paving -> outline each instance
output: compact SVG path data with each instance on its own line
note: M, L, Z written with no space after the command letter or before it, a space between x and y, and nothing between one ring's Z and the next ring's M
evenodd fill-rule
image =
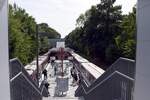
M73 80L70 74L70 68L73 66L69 66L67 71L69 79L69 90L65 93L62 94L64 95L58 95L60 96L57 95L56 86L57 82L56 84L56 77L58 77L54 75L54 68L52 68L51 64L47 65L49 66L48 71L47 75L48 73L48 79L47 80L49 84L50 84L49 89L50 96L48 97L44 97L43 100L82 100L84 99L80 98L74 96L75 92L75 90L76 90L78 86L77 85L75 86L72 85L72 82Z

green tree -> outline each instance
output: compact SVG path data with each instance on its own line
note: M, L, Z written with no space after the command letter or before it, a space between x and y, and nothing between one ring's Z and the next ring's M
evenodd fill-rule
M39 33L40 37L45 37L45 36L49 38L49 39L54 38L60 38L61 37L59 33L54 29L50 27L49 27L47 23L42 23L38 25L39 27Z
M27 13L26 12L25 10L19 7L15 4L13 5L9 5L9 49L10 59L17 57L19 58L24 65L30 62L35 58L36 52L36 27L37 23L36 23L34 18ZM40 38L42 45L40 49L41 49L43 53L48 52L45 50L48 50L48 38L60 38L60 34L56 31L48 26L48 27L41 31L46 32L48 32L49 33L43 36L45 37L40 37ZM51 33L53 34L48 34Z
M69 45L76 50L78 50L84 55L88 58L95 59L100 59L104 61L110 62L112 61L108 61L108 57L109 58L114 57L112 56L115 54L116 54L118 50L115 48L117 48L115 44L115 39L114 39L117 35L117 33L121 33L122 32L121 27L120 25L122 21L121 6L114 6L114 4L116 0L101 0L101 3L95 6L92 6L89 10L84 13L86 14L81 14L77 20L77 28L70 33L66 38L66 43L67 41ZM114 61L117 57L112 58L114 59L109 59ZM111 52L113 55L109 55ZM79 30L80 28L80 32Z
M40 48L39 46L40 50L40 54L42 54L48 51L49 47L49 44L48 37L43 37L41 38L40 39Z
M115 38L116 44L118 48L122 52L122 56L125 57L132 59L135 59L136 45L136 8L134 7L132 11L132 12L127 15L125 15L121 24L122 32L121 34L120 34Z
M39 50L40 48L40 54L46 53L48 50L49 49L51 48L51 44L49 43L49 39L59 39L61 37L59 33L54 29L50 27L49 26L47 23L40 23L42 24L38 24L39 32L40 47Z

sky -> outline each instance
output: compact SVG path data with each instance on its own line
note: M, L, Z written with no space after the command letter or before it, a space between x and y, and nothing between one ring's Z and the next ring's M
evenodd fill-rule
M31 15L35 18L37 23L48 23L49 26L53 28L60 33L62 38L63 38L75 28L76 20L79 16L79 15L83 13L87 10L90 9L91 6L100 3L100 0L9 0L9 3L12 4L15 2L19 7L23 8ZM118 5L122 5L122 8L123 14L127 14L128 12L132 11L132 7L136 4L136 0L117 0L115 4Z

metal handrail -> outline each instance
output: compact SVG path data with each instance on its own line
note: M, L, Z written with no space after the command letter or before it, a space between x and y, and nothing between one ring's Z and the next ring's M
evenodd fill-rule
M20 96L21 95L27 95L27 94L22 94L27 92L25 92L26 91L30 91L31 93L30 95L29 93L27 97L28 98L30 97L38 100L42 100L42 96L48 96L48 91L45 86L46 85L42 84L41 85L39 89L38 85L36 84L37 83L33 81L30 76L24 68L20 61L16 58L11 60L10 61L10 80L12 100L16 99L17 98L22 98L21 100L27 100L26 99L26 98L25 96L24 99L21 97ZM18 88L25 88L22 90L21 91L25 91L24 92L19 92L20 89ZM16 71L16 70L18 71L13 73L13 71ZM16 92L16 93L14 92L15 90ZM46 94L43 93L45 92ZM19 97L16 97L18 96L19 96Z
M116 84L119 84L124 81L124 82L126 82L124 83L129 85L129 87L125 87L129 89L127 90L123 90L123 89L121 90L121 86L118 91L129 91L128 97L129 96L128 98L130 98L129 100L133 99L130 96L132 95L132 91L130 91L128 90L133 90L132 87L133 89L134 79L134 74L135 72L134 67L135 69L134 65L134 61L132 60L127 59L123 58L119 58L104 74L97 79L89 86L85 83L87 82L83 80L81 80L81 82L78 89L77 88L76 94L82 94L79 96L82 96L88 100L92 99L97 100L96 96L100 98L104 98L102 99L104 100L108 100L103 97L107 98L107 97L100 95L92 94L96 92L94 91L97 91L97 93L107 91L109 92L110 90L109 91L106 85L105 90L101 89L104 88L105 84L108 84L109 82L108 88L109 86L110 85L114 86L113 85L115 84L111 82L120 82ZM91 98L92 96L94 98ZM113 94L108 94L111 95ZM120 79L121 77L121 81ZM120 92L116 92L118 93ZM91 97L89 97L90 95ZM112 100L114 100L113 98ZM125 65L122 65L123 64ZM116 80L113 80L114 79Z
M120 75L120 76L130 80L133 81L134 81L134 79L123 74L117 71L114 72L107 77L102 81L93 87L91 88L86 85L81 84L83 85L82 86L86 94L88 94L98 87L99 86L109 79L114 75ZM85 80L84 82L83 80L84 84L86 84Z

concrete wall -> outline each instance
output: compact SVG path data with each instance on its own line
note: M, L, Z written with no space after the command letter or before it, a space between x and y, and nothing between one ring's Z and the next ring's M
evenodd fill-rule
M137 45L136 62L136 76L135 89L135 93L134 100L150 100L150 0L138 0L137 18Z
M7 2L8 4L7 0L0 0L0 99L3 100L10 100L10 92L9 77L9 65L8 60L9 62L8 57L8 14L7 9L8 11L7 7L8 8Z

